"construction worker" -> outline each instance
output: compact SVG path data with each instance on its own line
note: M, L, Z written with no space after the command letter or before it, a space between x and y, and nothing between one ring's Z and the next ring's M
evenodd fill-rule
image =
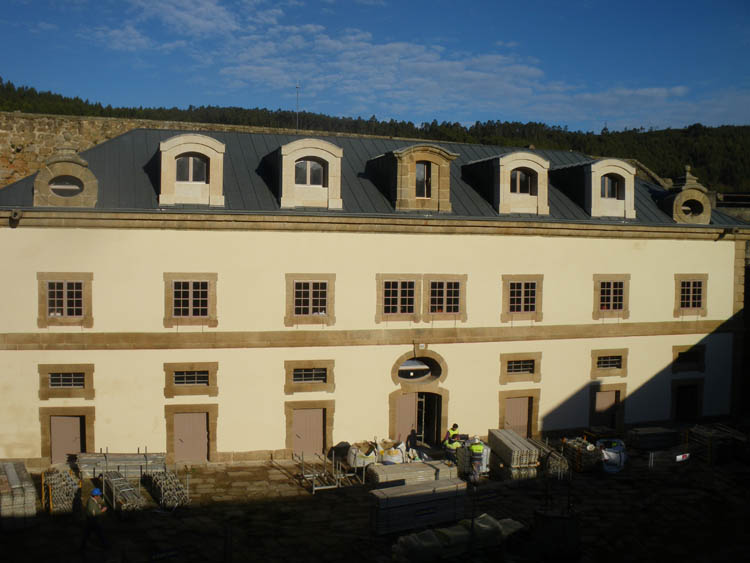
M456 464L457 462L456 450L461 446L461 442L458 439L458 435L457 431L449 435L443 443L446 455L446 458L450 464L451 463ZM455 429L457 429L457 425L454 425Z
M458 428L459 428L457 423L454 423L451 428L448 429L444 437L444 443L446 443L451 437L459 435L458 434Z
M484 445L481 441L478 436L475 435L469 448L471 452L471 461L473 474L472 476L476 482L478 481L483 459Z
M88 539L92 532L97 536L105 549L109 549L109 543L104 536L100 523L100 519L103 513L107 511L107 506L103 504L102 495L102 491L98 488L94 488L88 501L85 510L86 522L84 535L80 549L83 551L86 547Z

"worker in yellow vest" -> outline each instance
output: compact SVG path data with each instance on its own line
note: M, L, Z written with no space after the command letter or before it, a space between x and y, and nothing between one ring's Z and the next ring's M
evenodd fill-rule
M481 467L483 459L484 445L481 441L478 436L474 436L469 448L471 452L472 476L475 483L478 482L479 476L481 471Z
M454 423L451 428L448 429L444 437L444 444L452 437L453 437L458 435L458 428L459 428L457 423Z
M458 432L456 431L448 436L443 443L447 460L451 463L455 464L457 463L456 450L461 446L461 442L458 439ZM457 429L457 425L453 426Z

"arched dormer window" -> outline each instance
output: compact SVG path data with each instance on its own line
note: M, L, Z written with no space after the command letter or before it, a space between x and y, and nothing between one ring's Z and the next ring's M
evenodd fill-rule
M209 183L209 161L205 156L197 153L186 153L176 157L176 182L182 182Z
M341 148L329 142L318 139L308 138L296 140L280 147L278 151L279 159L281 194L281 208L312 207L334 209L340 209L344 206L341 197L341 161L344 153Z
M313 186L328 187L327 176L327 171L328 167L326 161L315 157L309 157L300 159L295 162L295 184L298 186Z
M536 196L537 194L537 173L528 168L518 168L511 171L510 188L510 193L526 194Z
M625 200L625 181L623 177L617 174L609 173L611 174L606 174L601 177L601 198L621 200Z
M223 180L223 160L225 145L212 137L193 133L174 136L160 143L161 161L161 171L159 203L162 206L186 204L224 207Z

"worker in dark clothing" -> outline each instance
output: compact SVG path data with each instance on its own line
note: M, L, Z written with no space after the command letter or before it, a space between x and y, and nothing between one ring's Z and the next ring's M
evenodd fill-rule
M406 445L407 451L411 449L416 450L418 445L418 439L417 434L415 429L412 429L409 435L406 440Z
M472 475L471 476L472 481L476 484L479 480L483 458L484 449L484 445L481 441L478 436L474 436L473 440L469 448L471 452Z
M104 503L102 497L102 491L98 488L94 488L85 508L85 520L86 518L85 530L81 546L81 551L85 550L89 536L93 533L97 536L104 548L108 550L109 543L104 536L100 522L101 516L107 511L107 507Z

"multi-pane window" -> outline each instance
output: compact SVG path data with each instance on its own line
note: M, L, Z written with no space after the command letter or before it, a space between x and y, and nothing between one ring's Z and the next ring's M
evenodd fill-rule
M49 388L78 388L83 389L85 386L85 374L82 372L49 372Z
M703 282L700 280L682 280L680 283L680 294L679 301L681 309L699 309L703 307Z
M323 186L325 182L325 172L324 165L319 161L314 159L306 158L295 161L295 184L300 185Z
M321 367L314 367L312 368L297 368L293 369L292 379L293 383L325 383L327 380L327 368Z
M208 160L202 155L191 153L179 155L176 159L176 180L179 182L187 182L208 183Z
M607 174L601 177L601 198L612 199L617 199L621 200L624 199L624 182L622 178L614 174Z
M385 280L383 290L383 314L410 314L414 313L415 299L415 281L411 280Z
M531 359L524 359L522 360L509 360L507 363L507 374L534 374L535 366L535 360Z
M328 284L326 281L294 281L294 315L319 315L323 316L327 314Z
M602 311L614 311L623 310L624 306L624 281L600 281L600 290L599 309Z
M418 161L416 164L416 198L431 198L431 163L427 161Z
M622 369L623 365L623 359L621 355L601 355L596 358L596 365L597 369Z
M196 317L200 318L209 316L209 281L181 281L175 280L173 283L173 317Z
M185 370L183 371L174 371L173 376L175 385L200 385L209 386L209 370Z
M510 189L511 193L536 195L536 173L529 169L525 168L519 168L513 170L511 173L511 178Z
M82 317L84 312L83 305L83 290L84 282L80 281L49 281L47 284L47 302L48 300L47 313L48 317Z
M430 313L460 313L460 282L456 281L430 281Z
M509 282L509 310L511 313L528 312L536 312L536 298L537 294L536 283L532 281L528 282Z

